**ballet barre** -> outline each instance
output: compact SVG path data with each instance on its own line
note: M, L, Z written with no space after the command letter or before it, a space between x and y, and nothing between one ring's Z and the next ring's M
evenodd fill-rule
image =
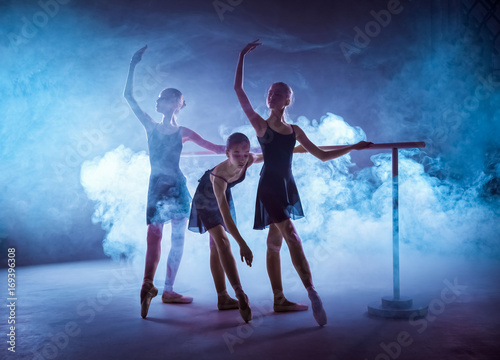
M425 142L421 141L418 142L381 143L375 144L370 144L366 149L392 149L392 202L393 206L392 219L392 225L393 239L392 243L393 247L393 296L383 296L381 302L375 302L368 305L368 313L371 315L388 318L417 318L427 316L428 306L414 306L412 298L400 295L400 270L399 247L399 188L398 179L399 175L398 162L398 149L421 148L425 148ZM350 145L320 146L321 149L328 150L342 149ZM295 152L307 152L303 148L299 151L295 150Z
M393 274L393 296L383 296L381 302L375 302L368 305L368 314L388 318L412 318L425 317L427 314L428 306L414 306L412 298L400 295L400 272L399 249L399 188L398 179L399 175L398 162L398 149L420 148L424 148L426 144L422 141L417 142L377 143L371 144L362 150L392 149L392 203L393 207L392 216ZM218 154L208 151L197 151L182 153L180 157L217 156L221 156L226 154ZM331 146L318 146L324 150L331 150L342 149L351 145L335 145ZM306 153L307 151L300 145L294 149L294 153ZM250 150L257 153L259 149L253 148Z
M368 149L390 149L417 148L421 148L425 147L425 142L402 142L398 143L375 143L371 144L363 150ZM192 152L185 152L181 153L181 157L187 157L210 156L225 156L225 153L218 154L210 151L196 151ZM331 150L342 149L346 147L352 145L333 145L331 146L318 146L324 150ZM296 147L295 153L307 153L307 151L300 145ZM260 148L251 148L251 152L260 153Z
M369 149L392 149L397 148L395 149L410 148L421 148L425 147L425 142L402 142L398 143L375 143L371 144L366 148L362 150ZM336 145L332 146L320 146L321 149L326 150L342 149L351 145Z

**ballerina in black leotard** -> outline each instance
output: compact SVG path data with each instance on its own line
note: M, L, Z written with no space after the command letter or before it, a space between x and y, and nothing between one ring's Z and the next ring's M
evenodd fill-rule
M191 303L193 299L187 296L183 296L173 291L173 285L183 252L184 235L189 214L191 198L186 185L186 180L179 167L180 154L185 141L192 141L201 146L216 153L224 153L226 147L222 145L216 145L204 139L193 130L177 125L177 114L185 105L182 93L178 89L169 88L162 91L156 102L156 110L164 116L159 124L140 108L133 95L133 80L135 67L141 60L147 45L136 52L131 59L124 95L131 108L144 127L147 134L151 168L151 173L149 182L147 208L147 245L144 277L140 295L141 303L141 315L144 319L147 315L151 300L159 292L152 282L160 259L162 233L164 223L172 222L171 247L167 261L167 268L162 298L163 303Z
M231 251L229 239L226 232L230 233L240 247L241 261L245 260L250 267L253 259L253 254L240 234L236 225L236 218L230 189L245 179L246 171L248 167L257 162L262 162L262 154L250 154L250 142L244 134L234 133L228 139L226 147L227 159L212 169L205 172L200 180L193 199L188 229L196 232L203 233L208 231L210 235L210 266L218 296L218 310L226 310L238 308L243 319L248 322L252 317L248 299L242 289L235 261ZM238 301L230 298L227 292L225 282L225 274L234 289Z
M262 169L258 187L256 205L254 224L254 229L263 229L273 223L279 223L289 218L298 219L304 216L297 188L291 171L292 155L296 139L294 128L292 127L292 133L288 134L282 134L274 130L268 125L267 129L262 137L257 137L261 146L264 159L264 165Z
M339 150L324 151L313 144L307 137L301 128L296 125L290 125L285 121L284 112L292 99L292 89L284 83L274 83L268 91L267 104L272 113L266 121L255 112L243 89L243 60L245 55L261 44L255 41L246 46L240 53L236 74L234 87L241 105L256 133L262 148L264 163L257 192L257 196L254 229L263 229L269 225L266 262L269 275L274 295L274 311L295 311L306 310L307 306L290 302L285 298L282 287L279 252L284 238L288 245L293 264L307 290L312 305L313 315L320 326L326 324L327 318L320 298L314 288L310 268L302 248L301 241L291 220L304 216L291 170L292 151L296 140L311 154L323 161L330 160L346 154L353 150L365 149L370 143L363 141Z

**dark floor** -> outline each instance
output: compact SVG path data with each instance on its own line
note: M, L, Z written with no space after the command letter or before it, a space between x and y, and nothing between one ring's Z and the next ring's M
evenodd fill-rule
M346 266L354 259L339 255L335 258L329 259L318 265L311 264L317 289L322 297L328 317L328 324L321 328L315 322L310 310L301 313L277 314L272 311L270 288L263 264L257 262L251 270L239 265L243 286L251 301L254 319L246 325L236 311L219 312L215 305L215 294L207 263L196 264L184 259L177 280L176 290L195 297L191 305L162 305L160 297L154 298L147 320L140 318L139 293L143 265L98 261L17 268L15 343L15 354L8 351L7 309L2 310L1 332L4 336L0 351L2 359L286 359L483 359L498 359L500 355L500 291L498 279L500 264L492 260L468 260L437 257L415 256L402 267L402 293L410 296L418 303L429 304L429 314L425 320L392 320L368 317L366 305L391 293L392 279L388 270L367 262L369 255L364 258L356 257L357 267ZM283 275L286 295L292 300L308 303L307 295L284 258ZM161 289L162 277L158 275L157 286ZM196 275L185 270L194 267ZM6 279L6 271L2 269L2 279ZM158 269L165 269L163 261Z

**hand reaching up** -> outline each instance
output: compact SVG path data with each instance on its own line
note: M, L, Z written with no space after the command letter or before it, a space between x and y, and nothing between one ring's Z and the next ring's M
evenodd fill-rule
M257 42L260 40L258 39L246 45L244 49L241 51L240 55L243 56L255 49L256 47L261 45L261 43Z
M131 60L131 65L135 65L141 61L142 57L142 56L146 50L147 49L147 45L146 45L140 49L134 53L134 54Z

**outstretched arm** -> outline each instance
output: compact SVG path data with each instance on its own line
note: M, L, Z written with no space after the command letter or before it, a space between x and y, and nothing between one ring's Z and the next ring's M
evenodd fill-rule
M218 145L206 140L197 133L190 129L183 127L180 128L182 139L183 139L183 143L187 141L192 141L198 145L217 154L221 154L225 153L226 149L225 145Z
M143 125L148 133L152 130L155 125L155 123L151 117L141 109L133 95L133 85L134 73L136 65L141 61L143 55L147 48L147 45L137 51L133 56L130 63L127 79L124 91L124 96L132 110L136 116L140 121Z
M250 249L240 234L238 229L232 218L230 211L229 205L227 201L225 193L227 185L222 179L212 176L210 176L213 186L215 197L216 197L220 212L223 218L224 223L228 231L233 237L238 244L240 248L240 252L241 260L246 262L250 267L253 259L253 255Z
M253 42L248 44L241 52L239 56L235 78L234 88L236 92L239 101L245 114L259 137L263 135L267 127L265 120L259 115L255 112L243 88L243 68L244 56L251 51L261 44L257 40Z
M256 163L260 163L264 161L262 153L251 153L250 155L252 158L252 163L247 166L250 166L252 164Z
M293 150L293 153L307 153L307 151L303 146L303 145L298 144L300 145L295 146ZM320 147L319 147L320 149L322 148Z
M329 150L338 150L343 149L351 145L333 145L331 146L317 146L319 149L328 151ZM293 150L293 153L308 153L308 152L303 146L303 145L298 144L300 145L295 146Z
M323 150L310 141L306 135L301 128L293 124L297 139L305 150L324 162L330 160L337 158L346 154L353 150L360 150L366 148L373 143L370 142L361 141L356 144L352 145L348 145L340 149L328 150ZM294 150L294 152L303 152L298 145ZM296 149L299 151L295 151Z

